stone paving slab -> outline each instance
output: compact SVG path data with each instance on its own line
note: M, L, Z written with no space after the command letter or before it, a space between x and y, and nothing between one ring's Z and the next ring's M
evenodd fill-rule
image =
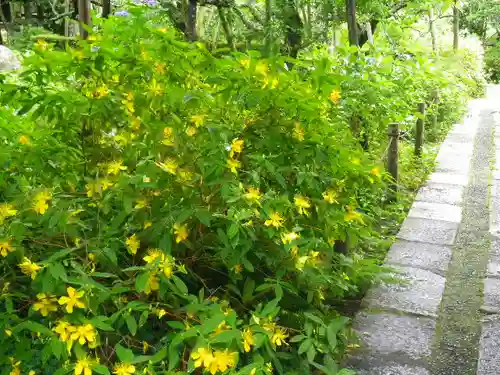
M487 311L491 313L496 312L500 312L500 279L492 278L488 277L484 279L484 302L483 311Z
M444 291L445 281L443 277L426 270L415 268L396 266L395 269L400 275L402 279L402 283L382 284L370 290L363 301L369 309L376 308L382 308L420 315L433 317L437 317L440 303Z
M409 212L408 217L422 218L424 219L439 220L457 223L460 223L462 215L462 210L460 207L452 205L439 203L416 201Z
M426 317L417 317L413 316L397 315L389 313L374 313L362 312L357 315L354 324L354 328L358 333L362 341L362 348L358 353L364 353L366 357L381 355L393 355L399 358L404 357L413 360L420 360L429 356L431 352L431 347L436 323L433 319Z
M422 242L445 245L452 245L456 236L458 228L458 223L443 221L408 217L403 224L397 237L409 241L415 241Z
M429 177L428 182L457 185L466 186L468 183L468 174L461 174L442 172L435 172Z
M488 277L493 277L500 278L500 240L498 239L493 239L491 245L490 257L489 260L487 268L487 273Z
M484 322L482 325L482 332L480 342L478 367L476 375L496 375L500 374L500 321L498 318L493 320Z
M442 274L446 273L451 256L451 248L447 246L418 242L414 242L399 240L393 244L388 254L386 261L389 264L393 264L418 268L427 269L435 273Z
M378 367L372 367L368 370L358 370L358 375L431 375L425 368L394 364L395 365L390 365Z
M491 196L490 219L490 233L496 237L500 237L500 196L495 193L496 194ZM495 183L494 186L496 185Z
M416 197L416 201L422 201L436 203L441 203L455 205L461 205L463 201L464 186L447 184L432 183L428 183L427 185L422 187L419 191Z

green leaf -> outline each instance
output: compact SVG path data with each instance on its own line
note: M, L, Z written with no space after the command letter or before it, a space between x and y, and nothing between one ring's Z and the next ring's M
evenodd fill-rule
M337 332L331 324L330 324L327 329L327 337L330 351L334 351L337 346Z
M54 336L54 333L49 329L43 325L39 323L31 321L26 321L19 324L12 329L13 333L18 333L26 329L32 332L48 335L46 336Z
M308 339L304 340L301 344L298 349L298 354L301 355L307 351L309 350L309 349L312 345L312 341L309 337Z
M227 233L229 238L231 239L235 237L238 234L239 228L238 224L234 223L232 223L229 228Z
M130 333L133 335L131 336L135 336L137 332L137 323L135 319L131 314L127 314L126 316L125 314L125 320Z
M252 300L253 298L253 292L255 288L255 282L253 279L249 278L247 278L244 285L243 292L243 302L246 303Z
M101 330L106 331L114 331L114 329L111 325L107 323L108 318L103 316L97 316L99 317L92 318L90 321L91 324L95 327Z
M59 263L54 263L49 265L49 271L53 277L57 280L61 280L66 282L68 278L64 267L61 263L57 262Z
M92 366L92 370L99 374L106 375L110 375L109 369L105 366L100 364L96 364Z
M141 327L147 322L149 315L149 311L146 310L145 312L144 310L140 316L138 325Z
M172 279L175 285L181 294L186 295L188 294L188 289L184 282L178 277L175 274L174 276L173 274Z
M318 317L313 314L308 312L304 312L304 315L309 319L322 326L326 326L322 319Z
M310 346L307 352L307 357L309 362L311 363L313 362L316 355L316 348L315 350L314 346Z
M246 259L247 258L242 258L242 262L245 268L250 272L254 272L254 268L251 262Z
M297 335L293 337L289 340L289 342L294 343L299 342L305 339L308 336L302 335L304 334L300 334L298 335Z
M221 313L222 314L218 314L213 317L208 319L203 322L202 323L201 333L203 334L207 334L213 332L219 325L221 323L225 320L225 315Z
M218 334L209 341L212 343L231 343L233 340L238 339L241 337L241 332L238 330L227 330Z
M115 350L119 360L122 362L132 362L134 358L134 355L132 350L124 347L120 344L119 343L115 345Z
M136 289L138 292L142 292L145 290L148 283L149 282L150 274L149 272L145 272L141 274L136 278L136 284L135 282Z

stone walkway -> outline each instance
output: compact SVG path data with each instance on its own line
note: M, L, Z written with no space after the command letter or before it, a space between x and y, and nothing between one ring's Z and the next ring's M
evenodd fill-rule
M357 315L354 325L362 340L362 347L351 360L351 365L362 375L500 375L500 86L489 86L486 99L472 101L469 106L469 112L462 124L453 127L438 153L436 172L430 176L428 183L420 191L387 257L386 264L400 271L405 281L400 284L382 285L372 288L364 300L364 310Z

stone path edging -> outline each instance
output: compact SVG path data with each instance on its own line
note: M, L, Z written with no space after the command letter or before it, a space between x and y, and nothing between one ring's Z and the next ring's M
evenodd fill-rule
M437 159L438 165L426 184L420 191L386 259L386 264L401 272L404 283L373 286L363 301L364 309L355 317L354 326L361 338L361 348L352 355L349 364L362 375L474 375L478 367L478 375L500 375L500 314L497 319L490 318L481 325L480 308L482 304L483 278L485 294L485 309L496 307L500 313L500 172L493 175L497 177L493 191L491 219L488 212L489 197L490 151L493 152L492 133L494 122L493 108L500 105L500 87L492 86L486 99L472 101L469 106L469 113L462 123L454 126L441 146ZM500 168L500 121L495 138L495 147L498 154L496 167ZM490 233L498 235L498 242L493 241L491 258L486 271L489 249ZM469 313L475 318L464 328L462 316ZM483 369L496 362L495 372ZM497 344L496 351L492 350L492 342ZM478 354L480 345L482 352Z

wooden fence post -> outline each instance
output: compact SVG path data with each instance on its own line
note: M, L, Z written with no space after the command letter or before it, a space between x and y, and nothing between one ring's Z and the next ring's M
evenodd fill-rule
M392 181L389 185L390 192L389 193L389 200L393 201L397 197L398 183L398 153L399 131L399 123L391 123L388 130L389 142L388 154L387 161L387 169L392 177Z
M424 140L424 120L425 116L426 104L424 103L419 103L418 106L418 111L420 115L416 123L416 128L415 151L415 155L420 157L422 153L422 149Z

